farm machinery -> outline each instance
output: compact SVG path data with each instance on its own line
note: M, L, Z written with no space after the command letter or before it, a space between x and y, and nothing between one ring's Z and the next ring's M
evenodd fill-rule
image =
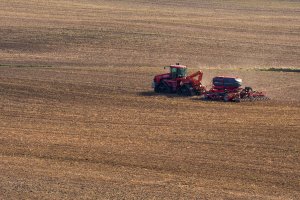
M161 74L154 77L153 81L152 86L155 92L160 93L176 93L180 95L190 96L197 95L203 96L205 100L226 101L240 102L243 101L251 101L266 100L268 99L263 92L254 91L251 87L247 87L243 88L241 79L236 77L232 77L218 76L213 78L212 83L212 87L208 90L202 83L203 71L198 71L188 76L187 73L187 67L178 63L177 64L165 67L170 69L169 73Z
M158 75L155 76L153 81L152 86L153 87L155 92L160 93L177 93L180 95L192 96L195 95L202 95L206 91L205 87L201 84L203 73L202 71L198 71L188 76L187 75L187 67L178 63L175 65L171 65L163 68L169 68L171 72L167 73Z
M217 76L219 77L214 77L212 83L212 88L209 90L205 92L204 97L206 100L216 100L228 102L229 101L237 102L246 101L253 101L266 100L268 99L263 92L254 91L251 87L244 87L246 88L241 87L242 85L242 79L235 77L231 77Z

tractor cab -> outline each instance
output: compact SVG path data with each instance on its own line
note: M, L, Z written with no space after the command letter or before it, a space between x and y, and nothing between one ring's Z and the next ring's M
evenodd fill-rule
M170 73L171 79L182 78L187 76L187 67L183 65L179 65L179 63L178 63L175 65L168 66L170 69Z

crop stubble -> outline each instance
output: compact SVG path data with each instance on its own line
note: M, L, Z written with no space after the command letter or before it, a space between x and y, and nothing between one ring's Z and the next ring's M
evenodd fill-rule
M299 59L299 36L294 35L299 32L296 25L299 20L297 3L275 1L261 10L254 4L249 3L246 7L234 1L228 4L221 1L203 2L187 1L183 4L179 1L160 1L160 8L146 1L107 2L103 1L51 1L29 1L25 4L20 1L1 1L1 62L8 66L0 66L0 196L5 199L26 198L153 198L190 198L296 199L299 195L299 88L299 75L295 73L262 72L251 69L246 61L254 57L258 67L268 64L273 67L297 67ZM229 104L202 101L197 98L180 98L175 95L156 95L148 90L154 74L161 73L161 69L149 66L166 64L175 60L185 60L196 69L197 64L204 64L204 82L208 85L211 77L220 74L232 74L241 76L247 84L267 92L274 100L267 102ZM221 67L210 68L215 62L222 66L232 62L233 70L225 70ZM247 56L240 70L236 59L240 53ZM252 18L256 13L269 16L258 22ZM213 37L222 37L223 44L218 47ZM264 45L267 30L271 33L268 42L272 46ZM247 44L254 52L243 51ZM275 55L290 52L284 57ZM241 19L248 24L242 27ZM274 51L266 53L274 45ZM215 13L214 9L220 10L220 14ZM185 27L178 31L178 25ZM278 20L271 25L272 19ZM195 46L194 41L202 45ZM41 67L49 64L53 67Z

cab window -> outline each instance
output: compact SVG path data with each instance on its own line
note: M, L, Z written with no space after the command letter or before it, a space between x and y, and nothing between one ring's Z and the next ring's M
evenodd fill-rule
M171 68L171 74L172 78L177 78L177 68Z

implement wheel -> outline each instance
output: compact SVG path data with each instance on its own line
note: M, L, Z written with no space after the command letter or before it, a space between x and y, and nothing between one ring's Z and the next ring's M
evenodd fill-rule
M230 101L228 100L230 99L228 94L225 94L223 98L224 101L226 102Z

